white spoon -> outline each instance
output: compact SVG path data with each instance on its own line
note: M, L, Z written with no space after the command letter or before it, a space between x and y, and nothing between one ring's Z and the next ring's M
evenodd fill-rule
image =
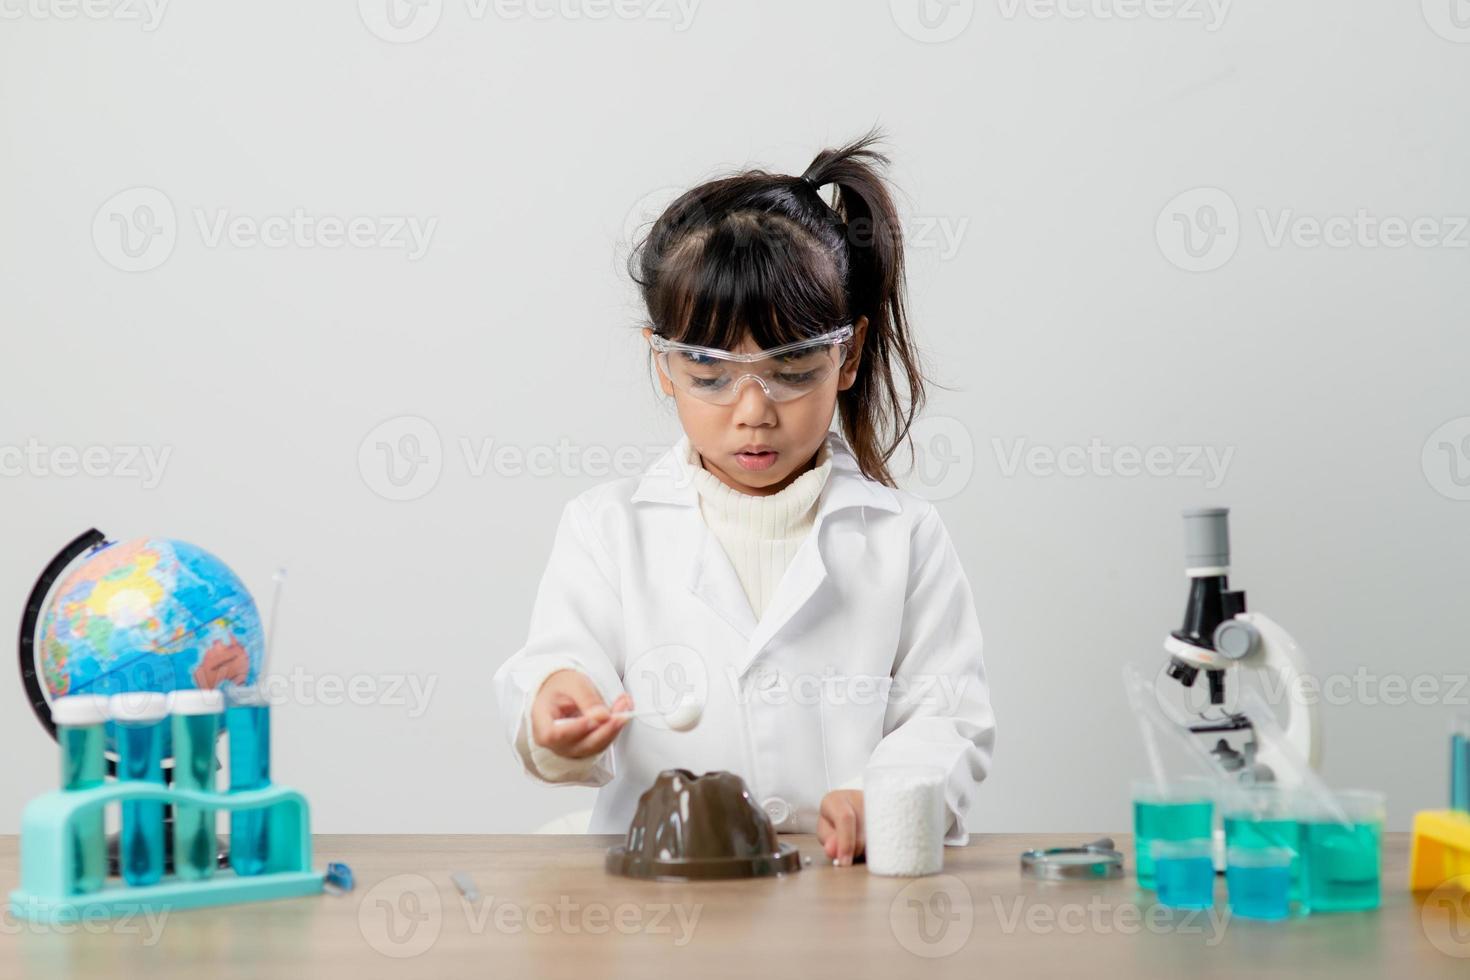
M672 711L665 713L652 709L637 711L625 711L612 713L612 718L629 719L641 717L660 717L671 730L679 732L686 732L696 727L702 717L703 705L695 699L686 699L678 704ZM553 723L558 725L580 720L580 715L558 719Z

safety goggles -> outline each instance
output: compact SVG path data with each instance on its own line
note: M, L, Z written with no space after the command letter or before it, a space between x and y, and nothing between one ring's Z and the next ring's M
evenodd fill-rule
M650 342L662 371L678 389L700 400L717 405L731 405L738 399L740 385L747 379L754 380L773 402L783 402L802 397L819 387L841 367L853 331L852 324L846 324L830 332L808 339L749 354L738 354L727 350L690 345L668 340L656 334L650 336Z

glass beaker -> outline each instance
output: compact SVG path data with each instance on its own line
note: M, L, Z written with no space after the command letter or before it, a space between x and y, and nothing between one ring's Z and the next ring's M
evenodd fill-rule
M1152 846L1155 841L1180 841L1212 837L1215 788L1210 780L1199 777L1182 777L1160 784L1152 779L1137 779L1132 784L1135 844L1135 866L1139 886L1150 889L1155 888L1155 865Z
M1301 824L1301 902L1303 911L1310 913L1378 908L1380 901L1380 874L1381 836L1385 815L1384 795L1378 792L1354 790L1333 793L1332 797L1347 822L1343 823L1320 801L1313 801Z

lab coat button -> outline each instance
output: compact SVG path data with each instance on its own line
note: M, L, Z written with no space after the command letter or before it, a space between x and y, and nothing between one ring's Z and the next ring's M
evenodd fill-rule
M755 679L759 688L763 690L770 690L778 684L779 680L779 674L772 668L767 667L757 671Z
M782 825L790 816L790 805L780 797L769 797L762 804L767 815L775 825Z

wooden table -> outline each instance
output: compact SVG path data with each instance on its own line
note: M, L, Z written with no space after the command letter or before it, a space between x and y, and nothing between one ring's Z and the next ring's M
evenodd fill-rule
M651 883L608 876L601 864L611 838L568 836L317 836L317 862L346 861L356 873L357 889L350 894L177 912L150 920L78 926L64 935L5 916L0 934L0 977L125 976L222 980L226 978L539 977L850 977L1310 977L1470 978L1470 902L1429 901L1406 893L1407 834L1385 835L1383 907L1378 912L1322 915L1271 924L1229 918L1221 893L1214 914L1173 912L1160 908L1132 882L1041 883L1020 878L1017 857L1026 846L1057 846L1102 835L986 835L966 847L946 849L946 874L917 880L870 876L863 867L832 868L811 837L790 837L813 861L802 873L781 879L692 884ZM6 894L18 883L17 839L0 836L0 885ZM469 870L483 893L478 904L464 902L448 877L451 870ZM1131 840L1114 835L1131 857Z

